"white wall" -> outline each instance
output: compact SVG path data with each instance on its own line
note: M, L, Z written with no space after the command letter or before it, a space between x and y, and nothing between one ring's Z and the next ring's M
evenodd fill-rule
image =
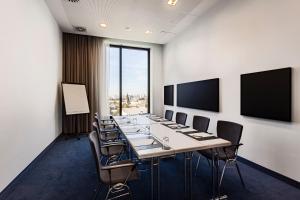
M215 133L216 121L221 119L234 121L244 125L242 141L245 145L241 148L240 155L243 157L300 182L300 161L299 157L300 151L300 56L300 25L299 21L300 15L300 1L296 0L270 0L203 0L203 5L209 1L211 5L186 31L179 35L164 47L164 59L163 63L164 69L164 85L214 78L220 78L220 113L208 112L198 110L179 108L174 109L189 113L187 124L191 124L192 116L196 114L211 117L210 131ZM240 74L286 67L293 66L293 123L288 123L240 116Z
M10 0L0 7L0 85L1 85L0 96L0 192L48 145L61 133L61 102L60 91L58 87L61 81L62 71L62 35L55 21L52 17L44 1L38 0L29 0L25 1L15 0Z

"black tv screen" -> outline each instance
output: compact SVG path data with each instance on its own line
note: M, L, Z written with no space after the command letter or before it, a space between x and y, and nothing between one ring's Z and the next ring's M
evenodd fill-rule
M169 86L164 86L164 105L169 105L173 106L174 104L174 85L167 85Z
M218 78L216 79L204 80L200 81L178 84L177 87L177 106L182 107L197 109L212 111L218 112L219 110L219 80Z
M291 122L291 109L292 87L292 68L283 68L274 70L245 74L241 75L241 115L284 121Z

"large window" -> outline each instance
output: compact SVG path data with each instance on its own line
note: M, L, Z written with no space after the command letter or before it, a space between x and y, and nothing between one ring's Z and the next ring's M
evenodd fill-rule
M150 50L148 49L128 47L111 45L109 49L109 88L108 92L110 113L112 115L127 115L144 113L148 113L150 108L149 101L150 98L149 93L149 64Z

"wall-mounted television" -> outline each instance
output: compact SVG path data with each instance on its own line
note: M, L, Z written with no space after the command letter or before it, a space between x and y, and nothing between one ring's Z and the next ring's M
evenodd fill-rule
M193 82L184 83L180 84L177 85L177 106L182 107L197 109L219 112L219 80L217 77L216 79L212 79Z
M169 86L164 86L164 105L169 105L173 106L174 104L174 85L167 85Z
M283 68L281 69L271 70L241 75L241 115L275 120L286 121L291 122L292 88L292 68Z

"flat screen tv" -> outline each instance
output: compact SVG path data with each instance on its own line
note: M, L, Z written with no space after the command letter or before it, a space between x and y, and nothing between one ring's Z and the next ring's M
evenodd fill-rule
M245 74L241 75L241 115L249 116L268 119L284 121L291 122L291 110L292 88L292 68L283 68L274 70Z
M167 85L169 86L164 86L164 105L169 105L173 106L174 104L174 85Z
M177 87L177 106L182 107L197 109L212 111L219 112L219 79L217 78L215 79L205 80L193 82L178 84Z

